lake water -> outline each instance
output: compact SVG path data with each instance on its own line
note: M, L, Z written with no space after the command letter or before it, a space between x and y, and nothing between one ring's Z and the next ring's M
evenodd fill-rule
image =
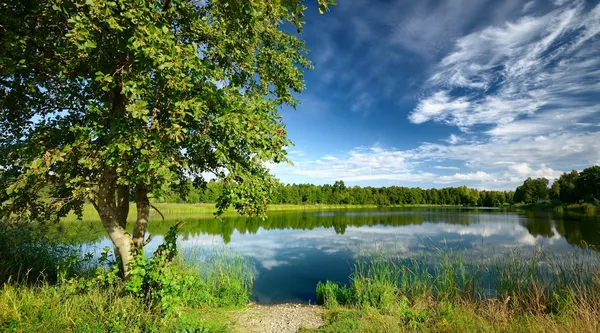
M512 212L489 209L425 208L405 209L370 209L271 213L267 220L234 217L217 220L210 218L196 219L186 216L186 222L180 231L180 247L185 251L208 252L218 250L234 251L248 257L253 262L255 279L253 300L265 304L287 302L315 303L315 286L319 281L330 280L348 283L354 260L361 254L378 251L404 258L433 257L442 249L459 249L472 258L492 257L518 248L526 254L532 248L543 248L546 252L561 256L581 252L588 256L597 256L595 251L582 249L600 247L600 222L599 218L573 215L557 215L550 213L532 213ZM78 227L69 231L82 246L84 251L98 253L111 242L104 236L101 224L80 222ZM174 222L165 222L156 220L149 225L149 233L153 235L153 239L147 250L154 250L163 240L162 236Z

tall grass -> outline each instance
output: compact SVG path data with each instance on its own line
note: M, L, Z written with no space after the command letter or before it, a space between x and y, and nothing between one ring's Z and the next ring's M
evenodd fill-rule
M201 254L188 252L175 258L162 273L160 281L164 283L169 292L165 295L174 306L167 311L159 304L148 302L148 299L127 291L127 282L118 280L110 284L99 283L98 274L109 271L102 266L95 270L89 257L82 256L77 248L55 243L48 237L33 229L5 229L0 229L0 245L3 251L0 257L0 275L3 279L0 285L0 332L214 332L225 332L231 320L218 309L241 307L249 302L253 284L253 267L250 261L239 254L225 251L216 251Z
M573 299L584 297L588 300L600 300L600 289L598 283L598 269L600 263L597 257L584 250L568 255L547 254L542 248L534 248L531 253L524 249L517 249L491 257L473 258L460 250L444 248L432 255L406 259L384 253L362 254L355 262L349 286L343 286L335 282L328 281L317 285L317 300L329 307L337 305L353 305L374 307L385 312L396 305L404 297L409 299L422 298L431 298L438 302L451 302L462 301L475 302L495 299L505 301L514 309L542 313L556 310L566 298Z
M597 257L583 251L567 255L551 255L536 247L530 254L528 249L513 250L490 257L473 258L458 250L443 248L433 256L405 259L383 253L361 255L356 261L348 287L332 281L320 282L316 287L317 299L328 309L324 316L328 325L318 331L325 332L367 332L436 331L534 332L541 331L564 332L597 332L600 328L600 289L598 271L600 264Z
M247 258L238 253L232 252L223 249L201 252L194 249L185 252L178 259L176 263L179 267L184 268L188 276L195 276L197 280L191 291L187 296L185 301L188 306L217 306L221 307L242 306L248 303L252 294L254 278L253 273L254 268L252 262Z
M76 246L62 243L49 236L44 229L27 226L8 226L0 224L0 285L6 282L34 284L39 283L55 283L75 275L91 271L90 257L81 256Z

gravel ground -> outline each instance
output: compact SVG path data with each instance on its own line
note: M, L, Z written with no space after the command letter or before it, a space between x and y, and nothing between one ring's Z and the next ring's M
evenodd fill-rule
M322 318L323 308L319 306L309 305L294 304L262 305L254 304L241 311L236 315L236 328L241 332L268 333L294 333L298 331L300 327L309 328L318 328L324 325Z

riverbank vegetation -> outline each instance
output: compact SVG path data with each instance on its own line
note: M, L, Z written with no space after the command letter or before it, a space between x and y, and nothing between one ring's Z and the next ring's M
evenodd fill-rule
M239 255L225 252L215 252L208 256L189 252L179 253L175 241L175 228L171 228L163 244L151 256L137 255L132 264L130 275L126 281L120 277L119 266L110 255L107 247L98 260L82 254L75 248L66 246L33 229L15 229L8 227L0 230L2 254L16 254L15 258L2 255L0 261L0 332L144 332L226 332L232 321L229 310L242 307L248 304L252 289L253 278L251 264Z
M355 265L349 286L343 286L331 281L319 283L316 290L318 299L328 309L324 315L327 325L318 332L384 332L417 331L454 332L460 331L507 332L596 332L600 327L600 288L598 277L598 262L589 262L585 255L576 255L567 259L549 256L540 251L526 257L520 251L512 252L495 258L468 260L457 252L443 251L436 260L404 259L378 254L360 258Z
M585 169L580 172L574 170L568 173L564 173L548 187L549 181L544 178L539 178L535 179L529 178L520 186L516 190L514 194L514 202L527 204L548 203L552 200L554 205L598 205L600 202L600 166L596 165Z

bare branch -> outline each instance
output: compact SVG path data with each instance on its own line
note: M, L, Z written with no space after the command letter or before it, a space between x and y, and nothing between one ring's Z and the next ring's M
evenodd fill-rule
M161 211L159 210L158 209L158 208L151 204L150 203L151 208L152 208L161 216L163 221L165 220L165 218Z

